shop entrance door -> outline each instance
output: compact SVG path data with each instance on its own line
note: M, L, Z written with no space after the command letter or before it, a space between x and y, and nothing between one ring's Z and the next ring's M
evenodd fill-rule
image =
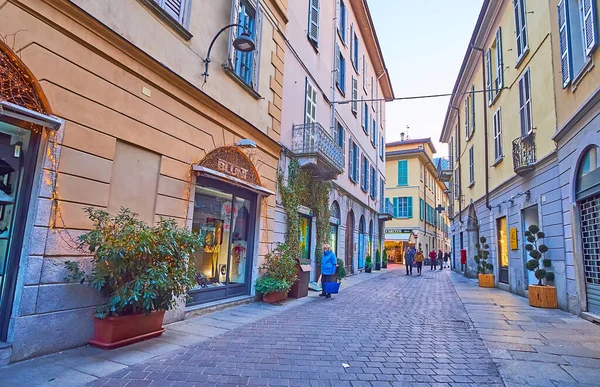
M354 231L355 225L354 214L352 210L350 210L347 217L346 227L345 234L345 265L347 273L354 273L353 268L353 262L354 240Z
M497 250L498 258L499 278L499 282L507 284L509 283L509 266L508 243L507 220L506 216L501 218L497 219Z

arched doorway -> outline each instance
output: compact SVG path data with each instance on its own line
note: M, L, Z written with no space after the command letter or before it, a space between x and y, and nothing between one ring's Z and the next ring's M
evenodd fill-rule
M32 188L42 132L44 128L59 129L61 122L53 117L47 100L37 80L15 53L0 40L0 113L0 169L0 341L6 341L8 329L16 287L17 274L20 264L20 259Z
M598 246L600 246L600 236L598 232L600 228L600 164L598 158L598 147L594 146L585 151L577 170L575 186L575 195L579 212L580 222L580 243L582 255L588 312L600 315L600 254L598 254Z
M333 252L334 252L337 258L338 255L338 232L340 221L340 209L338 203L334 200L330 207L330 244Z
M359 223L359 230L358 253L358 268L360 269L364 268L365 261L366 239L366 223L365 219L363 215L361 215Z
M347 215L345 235L345 265L347 273L354 273L353 268L353 262L354 240L354 233L355 223L354 214L353 210L350 210Z

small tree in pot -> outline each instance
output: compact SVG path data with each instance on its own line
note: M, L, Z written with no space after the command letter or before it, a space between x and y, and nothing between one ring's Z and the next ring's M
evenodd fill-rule
M93 229L79 237L80 249L88 249L93 255L91 273L86 273L80 269L79 262L68 260L65 264L70 274L65 280L84 282L101 293L107 301L96 308L95 334L90 344L107 349L114 348L163 334L162 323L165 311L174 308L189 288L195 285L195 270L189 261L193 253L201 247L201 240L198 235L178 226L174 220L162 218L155 226L150 226L138 219L136 214L123 207L115 217L101 210L86 207L85 211L93 222Z
M545 254L549 250L547 246L539 241L545 237L545 233L536 225L531 225L525 233L527 243L525 248L531 258L526 264L526 268L533 273L538 281L538 285L529 285L529 297L530 305L538 307L551 308L557 308L557 303L556 288L547 284L553 281L555 277L553 272L549 271L552 264L551 260L545 258Z
M382 268L387 268L388 264L388 260L387 251L384 247L383 253L382 264Z
M367 273L371 273L373 267L371 255L367 255L365 262L365 272Z
M375 266L375 270L380 270L381 268L381 255L379 249L377 249L376 252Z
M476 256L474 257L475 261L478 265L478 271L479 287L492 288L495 286L493 271L493 265L490 263L488 263L489 253L489 247L486 237L480 237L480 242L476 245L478 252Z
M264 271L264 275L256 281L255 286L256 291L263 295L263 301L270 303L278 302L287 298L287 294L291 287L297 280L297 261L292 255L289 248L286 244L280 244L271 252L265 255L265 262L260 269Z
M337 268L336 275L337 281L341 283L342 279L343 279L347 276L347 272L344 265L344 261L342 259L338 258L337 259L337 263L338 267Z

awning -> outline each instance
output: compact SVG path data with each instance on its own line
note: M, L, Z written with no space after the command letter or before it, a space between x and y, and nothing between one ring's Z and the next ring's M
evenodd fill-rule
M385 235L385 240L388 241L395 241L408 242L412 235L412 233L390 233Z
M262 196L267 196L274 195L274 192L263 187L258 185L247 182L243 180L215 170L197 165L193 165L193 170L203 176L231 184L237 185L256 193Z
M0 117L4 116L42 126L53 130L57 130L61 127L62 123L58 118L40 113L6 101L0 101Z

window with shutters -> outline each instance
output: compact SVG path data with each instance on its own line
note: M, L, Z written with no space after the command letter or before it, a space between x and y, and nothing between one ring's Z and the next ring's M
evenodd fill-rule
M345 90L346 68L346 64L345 59L342 52L337 44L336 45L335 69L336 71L336 85L341 94L345 96Z
M373 117L371 124L372 124L371 129L371 143L374 149L375 147L376 149L377 139L377 124L375 119Z
M498 28L495 39L486 53L486 85L488 101L488 105L492 105L498 97L504 85L503 72L502 36L501 28Z
M454 200L457 201L459 200L459 170L458 168L454 170L453 189L454 196Z
M526 4L525 0L513 0L515 27L516 46L517 60L517 64L521 62L521 61L529 50L528 45L527 22L527 17Z
M395 207L394 211L396 215L395 218L413 218L412 203L413 197L398 197L394 202Z
M334 139L335 139L336 143L342 150L343 151L345 151L345 130L342 124L338 120L336 127Z
M367 81L368 77L367 72L367 60L365 55L363 55L362 58L362 75L363 89L366 94L367 92Z
M465 137L467 142L470 138L470 97L471 96L467 95L464 101L464 107L465 113L464 111Z
M421 164L419 164L420 168L420 181L423 181L423 165Z
M399 160L398 163L398 186L407 186L408 184L408 160Z
M359 40L355 30L353 26L352 30L351 55L351 59L354 69L356 73L359 73Z
M242 52L233 48L233 41L245 31L240 27L235 27L230 29L230 38L228 66L231 73L245 84L251 87L254 91L258 92L258 76L260 45L260 38L262 26L262 14L258 13L255 7L257 3L247 0L233 0L232 5L232 9L231 24L237 24L245 26L245 29L256 43L256 50L252 52Z
M320 4L320 0L309 0L308 21L308 38L311 43L316 47L318 47L319 34L319 30Z
M361 99L363 100L362 105L362 127L365 133L365 134L369 135L369 108L367 102L364 101L364 97Z
M376 197L376 188L377 184L376 177L376 171L373 165L370 168L370 195L372 199L375 199Z
M357 83L358 83L357 79L353 76L352 77L352 96L351 107L352 113L356 116L357 116L358 98L358 88Z
M339 22L338 25L338 33L342 42L346 45L346 39L347 31L346 33L347 23L347 8L345 3L344 0L340 0L339 5L339 13L338 18Z
M351 181L358 184L359 170L359 149L357 144L352 140L350 142L349 151L348 174Z
M384 203L385 199L385 182L383 178L383 177L380 176L379 180L380 186L380 190L379 194L380 198L379 199L381 203Z
M519 80L518 86L519 90L519 110L520 120L521 136L524 137L530 134L533 130L532 123L531 91L531 87L530 72L529 67Z
M469 147L469 187L473 186L475 181L474 179L475 175L474 164L474 146Z
M502 128L501 109L499 108L495 113L493 117L493 127L494 143L494 147L495 163L499 162L503 158L502 135Z
M423 220L425 217L425 210L424 201L421 197L419 200L419 214L420 220Z
M164 21L172 27L186 40L190 40L192 37L191 33L188 31L191 5L191 0L142 0L140 1L160 17Z
M317 103L317 91L316 89L307 78L306 81L305 92L306 90L305 97L305 105L306 109L305 114L305 124L313 123L317 121L316 115Z
M454 164L453 151L454 138L453 137L450 139L449 148L449 164L450 168L453 168Z
M471 126L470 131L470 137L472 137L475 131L476 116L474 115L476 114L475 109L476 102L475 95L475 87L473 84L472 87L470 97L470 101L471 115L470 122Z
M592 55L597 45L597 18L596 1L592 0L560 0L558 7L558 20L562 78L563 88L565 88L570 84L577 84L586 71L592 64Z
M364 192L368 192L369 169L368 161L365 155L363 154L361 158L361 180L360 182L361 188Z
M381 135L380 140L380 158L383 162L384 161L385 145L385 140L383 135Z

